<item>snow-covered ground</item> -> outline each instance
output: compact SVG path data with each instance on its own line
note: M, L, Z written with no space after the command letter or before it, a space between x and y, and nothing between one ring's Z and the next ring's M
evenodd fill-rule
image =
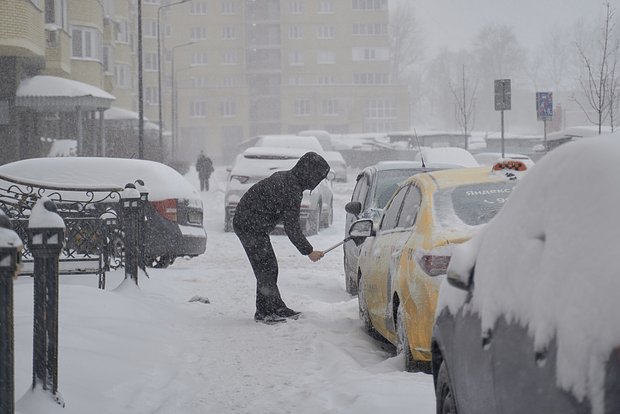
M66 404L65 409L58 409L40 393L30 393L32 370L32 278L20 277L15 282L15 391L19 413L26 414L61 412L67 414L148 414L238 413L285 414L408 412L415 414L435 413L433 382L430 375L402 372L403 361L393 355L390 348L366 335L358 318L357 300L345 292L341 248L335 249L316 264L300 255L284 235L272 237L280 265L279 285L283 298L291 308L305 312L301 319L271 326L253 322L255 280L241 246L234 233L223 233L223 205L226 171L219 167L212 178L212 192L202 193L205 209L205 226L208 235L207 252L199 258L179 260L167 269L148 269L150 278L141 275L139 288L123 281L123 272L109 273L106 291L98 290L95 276L61 276L60 311L59 390ZM324 249L340 241L344 234L344 204L349 200L354 180L334 184L334 225L309 239L316 249ZM198 179L193 169L186 178L198 188ZM196 295L208 298L211 303L189 302Z

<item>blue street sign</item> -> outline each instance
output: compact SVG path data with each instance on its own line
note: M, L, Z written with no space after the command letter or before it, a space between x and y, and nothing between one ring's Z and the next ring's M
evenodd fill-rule
M536 101L537 121L544 121L551 120L553 116L553 107L552 92L536 92Z

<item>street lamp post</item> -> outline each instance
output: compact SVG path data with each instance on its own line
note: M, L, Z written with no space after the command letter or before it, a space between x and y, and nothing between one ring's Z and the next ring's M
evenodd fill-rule
M186 43L180 44L172 47L171 58L172 87L172 125L172 157L175 158L175 144L177 140L178 127L177 108L177 85L175 69L175 52L177 48L189 46L198 42L194 41L191 41Z
M158 69L158 105L159 127L159 145L163 156L163 118L162 95L162 81L161 58L161 42L160 14L162 9L168 7L179 4L185 3L192 0L182 0L177 2L163 5L158 7L157 14L157 47Z

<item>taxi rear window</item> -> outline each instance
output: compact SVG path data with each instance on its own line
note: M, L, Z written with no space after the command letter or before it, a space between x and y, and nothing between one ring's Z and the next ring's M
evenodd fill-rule
M442 190L439 190L434 196L434 204L437 217L440 224L444 227L448 227L463 224L470 226L475 226L487 223L494 217L503 205L511 193L516 183L515 181L508 181L496 183L486 183L470 184Z

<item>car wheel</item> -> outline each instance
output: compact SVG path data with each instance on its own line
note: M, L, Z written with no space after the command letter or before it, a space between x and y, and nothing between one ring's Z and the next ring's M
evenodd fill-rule
M404 358L404 366L405 370L410 372L417 371L415 362L413 358L409 344L405 322L404 308L403 308L402 304L398 306L397 315L396 325L397 341L396 349L397 355L403 354Z
M174 263L176 257L167 255L161 255L147 260L147 264L149 267L158 268L166 268L170 265Z
M437 376L436 395L436 414L458 414L458 411L449 377L448 370L445 362L442 362Z
M320 216L321 218L320 209L320 205L318 208L310 213L306 221L305 226L305 235L309 236L318 234L320 225Z

